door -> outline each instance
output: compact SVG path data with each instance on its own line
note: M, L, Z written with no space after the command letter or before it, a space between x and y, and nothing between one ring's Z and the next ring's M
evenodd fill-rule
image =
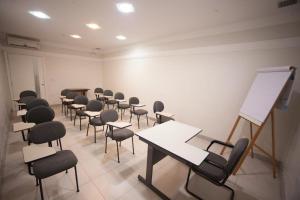
M32 90L37 92L38 96L42 98L46 98L45 90L44 75L44 63L42 57L26 55L8 53L8 60L10 80L10 84L12 96L13 100L14 98L18 99L21 91L28 90Z

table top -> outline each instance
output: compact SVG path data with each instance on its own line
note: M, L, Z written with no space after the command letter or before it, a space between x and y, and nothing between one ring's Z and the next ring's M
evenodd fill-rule
M91 89L86 88L69 88L66 90L75 91L87 91Z
M65 98L64 97L63 102L73 102L75 100L73 99L69 99Z
M136 135L143 139L161 147L174 154L196 165L198 165L205 159L208 154L208 152L196 147L191 145L186 142L201 132L202 130L198 128L182 123L175 121L169 121L162 124L155 126L151 128L140 131Z
M130 126L132 126L132 124L131 123L120 121L122 122L108 122L105 124L118 128L126 128Z
M17 102L17 105L20 106L25 106L26 104L21 102Z
M67 98L65 97L67 96L61 96L58 98L63 99Z
M35 161L44 157L46 157L52 155L56 153L56 150L52 147L38 145L32 144L29 146L27 146L23 147L23 152L24 162L27 163Z
M21 99L17 98L13 98L12 101L15 101L17 102Z
M126 100L124 99L115 99L116 101L121 103L122 102L126 102Z
M147 105L143 104L131 104L131 106L136 107L143 107Z
M80 104L71 104L71 107L77 109L86 107L86 105Z
M17 116L21 116L26 115L27 111L27 109L21 109L23 110L18 110L17 112Z
M173 117L175 114L164 112L157 112L154 114L161 115L167 117Z
M100 111L84 111L86 115L87 114L90 118L91 117L99 116L100 115Z
M13 124L13 132L16 132L29 129L33 127L34 125L35 127L35 123L27 123L21 122L17 122Z

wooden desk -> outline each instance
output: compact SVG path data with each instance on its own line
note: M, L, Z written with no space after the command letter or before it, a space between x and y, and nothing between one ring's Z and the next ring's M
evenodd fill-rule
M208 155L208 152L186 143L188 141L201 132L203 130L179 122L173 121L169 121L167 122L148 129L136 133L140 140L148 144L146 179L139 174L138 179L163 199L169 199L165 194L155 187L152 183L153 166L163 158L168 155L181 162L189 166L194 165L200 165Z
M81 94L82 95L86 96L87 91L91 89L85 88L68 88L67 90L74 92L77 92Z

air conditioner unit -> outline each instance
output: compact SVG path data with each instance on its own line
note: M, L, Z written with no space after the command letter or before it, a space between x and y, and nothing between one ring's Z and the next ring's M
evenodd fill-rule
M40 49L40 40L33 38L26 37L17 35L9 34L6 35L7 41L7 45L10 46L24 48L26 48L38 50Z

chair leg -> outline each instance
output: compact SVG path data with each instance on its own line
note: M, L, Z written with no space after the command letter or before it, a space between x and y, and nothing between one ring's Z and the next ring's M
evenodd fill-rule
M74 166L75 174L76 182L77 192L79 192L78 178L76 165Z
M81 116L79 116L80 124L80 132L81 130L81 119L82 121Z
M86 136L88 136L89 129L89 125L91 124L88 123Z
M189 170L186 182L185 186L185 190L191 195L197 199L199 200L203 200L201 198L189 190L188 187L190 177L191 173L191 168L189 168Z
M140 127L139 122L140 116L141 115L137 115L138 125L138 130Z
M107 135L105 138L105 153L107 153Z
M133 154L135 154L134 151L134 140L132 136L132 146Z
M121 121L122 119L122 114L123 116L122 110L121 108ZM118 111L119 113L119 108Z
M41 179L37 179L39 180L40 189L41 199L44 200L43 191L42 187L42 183Z
M130 115L130 124L131 122L132 116L132 112Z
M36 186L38 186L39 185L38 180L35 176L36 182Z
M60 148L61 152L62 150L62 148L61 139L58 139Z
M148 117L146 113L147 125L149 125L148 122Z
M75 123L77 114L75 112L74 121L74 125L75 127Z
M118 162L119 163L120 163L119 156L119 151L118 142L116 140L117 150Z
M153 128L155 126L156 122L156 120L153 125Z
M94 126L94 143L96 143L96 126Z
M224 185L222 186L230 190L231 192L231 200L234 200L234 196L235 194L234 190L230 187L226 185Z

